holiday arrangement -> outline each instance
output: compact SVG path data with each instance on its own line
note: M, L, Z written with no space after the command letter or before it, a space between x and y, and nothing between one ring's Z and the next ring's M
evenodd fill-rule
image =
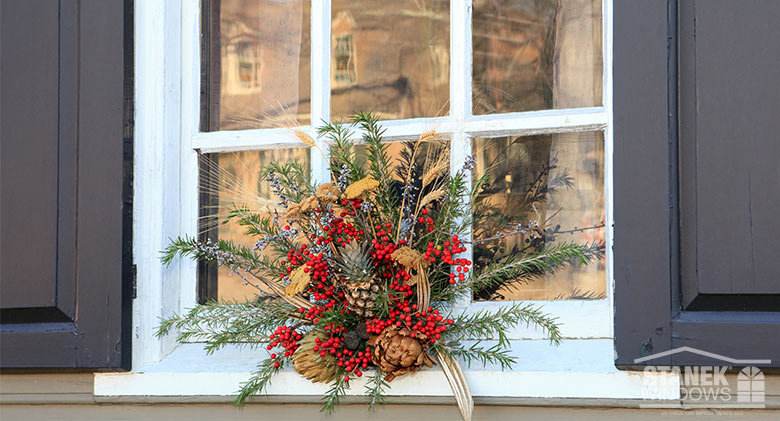
M275 374L289 366L308 380L331 385L323 398L323 410L331 413L355 378L368 376L365 393L370 407L382 402L394 379L437 364L451 387L463 418L470 420L473 402L459 362L494 364L508 370L517 359L510 352L508 330L519 324L535 326L545 332L553 343L561 341L558 324L535 305L516 303L493 311L465 312L456 301L471 298L472 291L502 289L569 265L585 265L603 255L603 245L568 243L542 245L474 268L467 252L470 247L516 236L534 236L538 223L511 223L502 230L469 239L474 199L485 186L485 176L469 182L475 159L467 159L462 167L450 172L448 143L431 132L404 143L400 158L392 163L377 116L358 113L349 124L324 124L318 134L329 141L332 182L315 186L304 168L295 162L278 162L260 170L279 202L270 213L236 204L227 219L241 225L256 244L252 249L223 240L214 241L185 237L173 240L162 255L167 264L180 255L224 266L258 291L258 299L242 303L209 302L162 321L158 335L174 332L180 342L202 341L209 353L231 344L264 349L256 371L241 387L235 404L242 405L249 396L263 392ZM366 153L359 153L353 133L360 132ZM303 132L294 132L307 145L316 148L316 143Z

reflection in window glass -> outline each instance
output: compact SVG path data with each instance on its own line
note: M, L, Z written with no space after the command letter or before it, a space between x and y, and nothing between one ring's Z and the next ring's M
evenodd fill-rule
M201 220L200 229L203 234L207 233L212 240L228 240L249 248L255 247L253 237L245 234L244 229L233 222L223 223L234 205L247 206L251 209L270 214L275 209L279 210L276 197L272 195L269 184L260 177L260 169L272 163L297 162L308 175L310 171L310 151L307 147L253 151L231 152L205 155L202 160L201 169L201 197L210 197L207 203L201 202ZM241 277L235 274L231 275L229 269L221 266L216 270L217 286L217 294L213 294L221 301L242 300L256 296L257 291L250 287L245 286ZM210 177L203 177L206 172Z
M310 0L221 0L216 2L213 14L214 23L210 32L211 48L220 54L220 66L211 70L211 78L216 85L209 88L217 91L212 93L209 107L213 129L228 130L281 127L288 127L310 124Z
M594 106L602 104L602 0L474 0L473 22L473 114L484 114Z
M507 227L538 220L539 228L535 237L525 234L485 243L474 247L474 264L480 266L508 255L540 250L550 242L603 243L605 234L604 171L603 132L581 132L519 137L477 138L473 140L473 153L476 158L475 179L488 174L487 186L476 199L473 229L473 238L490 238ZM597 299L606 297L606 280L605 263L603 259L584 266L568 267L553 274L537 278L526 284L517 284L511 289L475 291L475 300L542 300L565 299Z
M331 114L336 119L348 116L357 111L375 111L383 120L422 117L442 116L448 114L449 79L449 0L398 0L390 2L381 0L332 0Z

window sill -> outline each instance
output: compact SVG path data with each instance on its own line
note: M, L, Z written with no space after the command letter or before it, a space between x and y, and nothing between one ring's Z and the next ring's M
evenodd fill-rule
M513 350L519 361L512 371L502 371L496 367L482 367L477 363L470 369L464 368L475 401L485 403L519 404L530 399L577 400L632 400L651 399L670 400L679 399L679 379L671 374L619 371L613 366L613 339L571 339L565 341L558 347L550 346L548 341L538 340L514 341ZM201 344L186 344L179 347L159 363L149 365L128 373L95 373L94 391L95 399L104 402L153 401L157 398L174 397L176 401L230 401L236 393L239 383L247 379L257 360L265 356L267 351L229 348L206 357ZM394 379L388 396L393 403L448 403L453 399L449 385L439 369L434 368ZM327 389L327 385L310 383L289 368L275 376L264 399L287 402L317 402ZM348 400L358 400L363 393L366 376L352 382L347 394ZM648 392L648 381L653 383L652 392Z

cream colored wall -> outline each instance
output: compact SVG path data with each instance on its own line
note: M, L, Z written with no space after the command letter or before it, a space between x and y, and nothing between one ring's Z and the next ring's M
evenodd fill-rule
M128 402L121 399L110 401L96 401L92 394L92 374L2 374L0 378L0 421L23 420L199 420L318 420L345 421L366 419L368 414L366 406L361 404L342 405L333 416L327 417L319 412L319 405L315 403L298 404L286 403L250 403L241 410L231 405L229 397L200 397L183 399L174 397L147 397ZM780 375L767 375L766 380L767 407L774 409L758 410L660 410L637 409L638 401L526 399L511 405L501 401L486 402L475 407L474 420L579 420L640 420L675 419L680 416L703 416L707 419L717 414L717 420L780 420ZM429 404L389 404L371 415L371 421L423 419L430 421L459 419L459 413L453 405Z

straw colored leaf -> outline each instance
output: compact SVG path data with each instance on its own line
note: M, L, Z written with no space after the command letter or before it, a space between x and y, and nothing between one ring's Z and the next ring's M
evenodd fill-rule
M304 270L307 266L301 266L296 269L290 274L290 283L285 287L285 292L290 295L294 295L303 292L309 284L311 278L309 273Z
M464 421L471 421L474 403L469 387L459 363L448 355L441 352L437 352L437 358L452 390L462 416Z

